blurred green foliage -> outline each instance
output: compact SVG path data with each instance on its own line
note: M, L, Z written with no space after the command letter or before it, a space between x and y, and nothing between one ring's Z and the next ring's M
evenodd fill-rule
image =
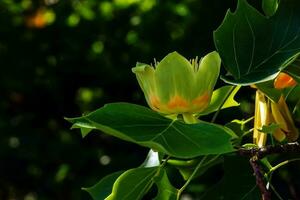
M83 140L80 135L70 131L68 123L63 120L63 116L73 116L96 109L109 102L121 101L145 104L143 96L130 69L139 61L149 63L155 58L160 59L169 52L176 50L188 57L199 56L213 50L212 31L217 28L230 4L234 5L234 1L205 1L191 0L179 1L167 0L163 1L153 0L120 0L108 1L78 0L65 1L59 0L1 0L0 5L0 64L1 68L0 79L0 106L0 199L48 200L53 199L89 199L88 195L79 188L86 186L91 186L107 173L138 166L147 154L146 149L103 135L91 134Z
M237 3L232 0L185 0L181 1L167 0L115 0L111 1L77 0L64 1L60 0L0 0L0 69L0 199L48 200L53 199L91 199L79 188L93 185L104 175L116 171L138 166L143 160L147 153L146 149L104 135L90 134L83 140L79 134L69 131L69 125L62 117L76 115L97 109L106 103L120 101L145 104L144 98L131 71L137 61L152 63L154 58L159 60L168 53L175 50L190 58L203 55L214 50L212 33L221 22L227 9ZM250 112L249 103L245 101L244 108Z

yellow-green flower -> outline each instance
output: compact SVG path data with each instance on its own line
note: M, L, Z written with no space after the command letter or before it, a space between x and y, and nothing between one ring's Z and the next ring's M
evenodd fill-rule
M160 63L155 63L155 67L145 64L138 63L132 70L136 75L138 81L145 95L147 102L152 109L163 114L192 114L201 112L207 107L210 101L215 84L219 75L221 61L218 52L213 52L209 53L198 62L197 58L191 61L191 62L176 52L168 54Z

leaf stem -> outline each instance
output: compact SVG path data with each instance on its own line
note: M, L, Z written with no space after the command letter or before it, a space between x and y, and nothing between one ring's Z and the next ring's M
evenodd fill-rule
M196 174L199 169L207 158L207 156L204 156L198 164L191 175L185 183L178 191L177 196L177 200L179 200L179 198L181 194L186 188L192 180Z
M219 114L221 109L222 109L223 106L226 102L230 96L233 92L238 86L233 86L231 90L230 90L226 96L226 97L223 101L214 115L211 121L211 123L214 123L216 119Z
M207 166L208 165L212 162L216 160L220 155L217 155L205 163L205 159L206 160L208 156L204 156L198 164L191 175L190 176L186 182L178 191L177 196L177 200L179 199L181 194L186 188L193 179L201 167Z
M155 176L158 176L163 168L164 168L168 161L171 157L172 156L167 156L159 166L156 172Z
M284 161L271 168L268 173L268 177L269 175L270 174L274 172L274 171L283 166L289 163L296 161L300 161L300 158L294 158L296 159L292 159Z
M167 156L163 161L159 167L162 168L166 165L168 161L171 157L172 156Z

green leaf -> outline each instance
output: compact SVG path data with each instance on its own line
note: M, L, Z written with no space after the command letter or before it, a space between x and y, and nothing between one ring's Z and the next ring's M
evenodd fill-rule
M99 181L98 183L91 187L87 188L81 188L84 190L88 192L94 200L97 200L104 199L112 192L112 188L114 183L117 179L124 171L119 171L108 175Z
M201 116L202 115L206 115L217 111L219 107L223 104L222 109L228 108L230 107L239 106L239 103L234 100L234 98L240 87L236 87L233 91L231 90L235 87L233 86L224 86L214 91L212 97L211 101L209 105L205 110L198 114ZM226 99L227 97L227 101ZM224 101L224 105L223 103Z
M284 90L285 96L285 97L290 108L290 110L291 110L295 120L299 122L300 120L300 86L298 83L298 85L292 88L286 89Z
M141 168L131 169L125 172L117 172L110 175L104 178L98 183L94 187L84 189L92 196L94 200L104 199L109 200L138 200L143 198L143 197L153 185L155 183L158 188L158 193L154 200L176 200L177 196L178 190L172 186L168 179L166 171L157 167L152 167L150 168Z
M274 15L278 7L278 0L263 0L262 2L262 6L263 10L266 15L266 16L270 16Z
M256 200L260 198L260 193L256 187L256 183L254 175L253 177L253 172L249 162L249 159L237 156L225 156L224 167L224 175L221 181L216 185L209 190L201 199L206 200L206 199L213 200Z
M246 143L242 145L243 148L248 149L258 148L258 145L256 144L250 143Z
M258 131L268 134L272 134L276 132L275 131L279 128L280 128L280 125L275 123L270 123L272 124L265 126L267 125L263 125L261 130Z
M273 85L275 83L272 81L268 81L266 82L261 83L257 84L256 83L256 87L262 92L270 99L275 102L278 102L281 96L282 95L280 90L275 89Z
M80 126L78 125L73 125L72 128L80 128L81 133L82 137L83 138L88 135L91 131L92 129L87 126L89 125L81 124Z
M297 59L287 67L284 69L284 73L285 72L288 74L292 77L293 77L295 81L299 84L300 84L300 59Z
M226 124L225 126L231 129L232 130L233 130L237 137L244 137L242 136L246 133L244 132L250 131L246 129L245 124L249 121L241 120L236 120L238 119L234 120Z
M154 180L156 184L158 189L158 193L154 200L177 200L177 198L178 190L172 186L168 178L167 174L165 170L162 170L159 177L155 178Z
M124 140L148 147L160 152L173 156L181 158L192 158L200 155L217 154L222 154L234 151L234 149L230 141L232 137L230 136L235 134L228 128L214 124L205 122L200 122L196 124L186 124L180 121L168 119L145 107L137 105L125 103L111 103L85 116L76 118L72 118L66 119L80 128L82 124L91 128L100 130L106 133Z
M272 17L268 18L264 16L248 4L246 0L239 0L235 14L228 11L221 25L214 33L214 39L215 45L230 76L220 77L226 82L238 85L247 85L267 81L275 78L279 71L283 69L299 54L300 50L300 1L296 0L286 0L280 1L279 7L276 13Z
M148 191L152 186L154 182L153 183L153 178L157 172L158 168L159 167L153 167L149 168L141 168L131 169L125 172L120 176L117 179L113 186L112 193L105 199L108 200L138 200L142 198Z
M184 165L184 163L180 163L180 162L176 165L173 160L174 165L179 171L184 180L186 180L191 176L194 171L196 167L203 158L196 158L198 159L191 160ZM223 158L219 156L220 157L212 156L208 156L207 160L209 161L205 163L199 168L194 176L194 179L202 175L209 169L214 166L223 162Z

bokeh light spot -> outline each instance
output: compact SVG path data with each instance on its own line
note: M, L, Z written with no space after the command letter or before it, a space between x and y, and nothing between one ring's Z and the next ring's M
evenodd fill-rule
M101 54L103 52L104 46L103 42L101 41L97 41L92 44L92 48L93 52L97 54Z
M100 164L102 165L106 165L110 164L111 160L111 158L110 157L106 155L102 155L99 160Z
M80 21L80 17L76 14L71 14L67 19L67 25L71 27L73 27L77 26Z
M15 137L10 137L9 139L9 143L8 141L10 147L12 148L16 148L19 147L20 143L20 142L19 138Z

